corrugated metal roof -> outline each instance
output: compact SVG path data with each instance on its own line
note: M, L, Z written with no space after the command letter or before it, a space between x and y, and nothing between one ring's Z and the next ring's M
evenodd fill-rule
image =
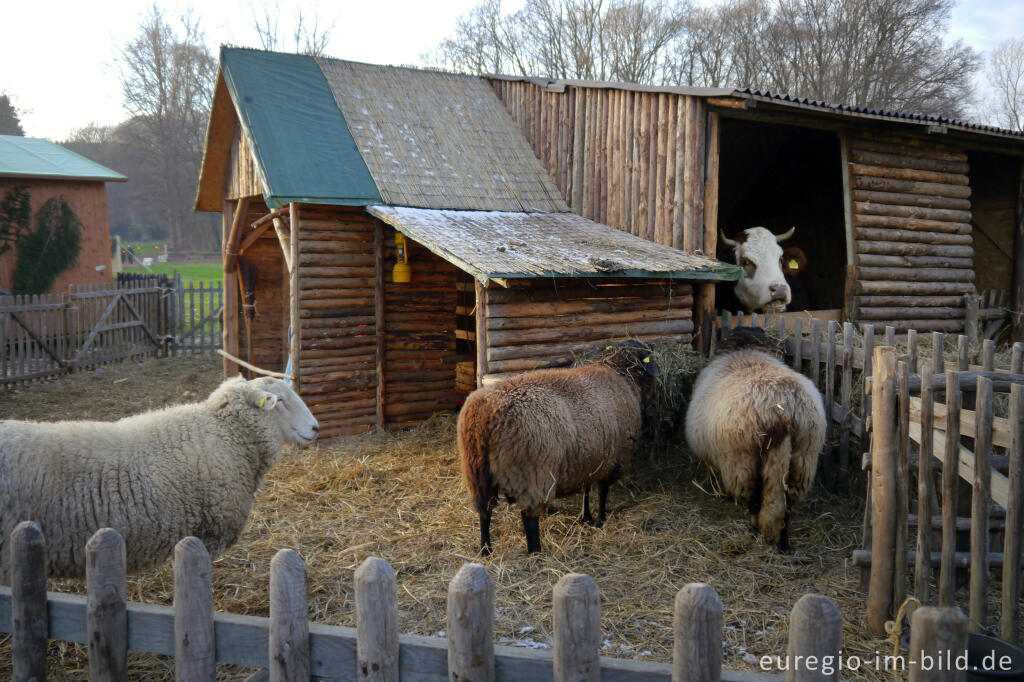
M65 148L43 139L18 136L0 135L0 176L34 178L70 179L124 182L128 179L125 176Z
M320 57L318 61L385 204L445 209L523 211L569 211L568 206L493 90L481 78L426 70L364 64Z
M742 268L701 255L693 254L657 244L572 213L536 213L436 210L391 206L370 206L368 211L439 256L482 281L499 278L568 277L626 277L726 281L739 280L744 274Z

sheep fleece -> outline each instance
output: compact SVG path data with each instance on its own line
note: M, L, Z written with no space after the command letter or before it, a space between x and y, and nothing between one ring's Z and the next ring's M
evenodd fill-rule
M281 456L282 443L278 428L248 405L244 382L226 382L203 403L174 406L109 423L80 421L45 423L0 420L0 578L9 579L9 535L18 522L29 519L39 524L46 539L49 576L84 576L86 541L100 527L113 527L123 536L127 550L127 571L137 571L167 559L179 539L195 534L214 558L236 540L246 524L256 492L268 470Z
M478 505L485 494L479 476L489 470L491 483L496 492L510 497L529 515L539 514L551 499L579 492L617 470L621 472L626 469L640 433L641 417L639 390L633 382L608 366L594 365L580 368L547 370L513 377L491 387L479 389L469 396L459 417L458 442L465 480Z
M809 379L793 371L777 359L757 350L740 350L715 358L698 377L686 418L686 435L691 451L720 472L724 489L741 503L748 503L758 487L762 485L760 513L753 522L767 539L778 541L787 507L802 499L813 481L825 434L825 413L820 393Z

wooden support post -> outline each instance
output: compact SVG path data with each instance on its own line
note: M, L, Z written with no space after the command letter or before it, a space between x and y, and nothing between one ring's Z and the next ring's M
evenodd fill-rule
M850 433L852 426L852 416L850 412L853 375L854 331L852 322L843 322L843 341L842 370L840 392L841 407L843 419L840 434L838 468L839 472L838 491L842 494L848 493L850 489Z
M386 381L385 365L386 353L385 345L387 321L385 296L384 225L382 221L374 220L375 281L374 302L375 306L376 340L375 355L376 377L376 425L378 433L385 429Z
M1002 577L1001 637L1012 643L1018 643L1020 631L1017 608L1020 597L1020 574L1021 568L1020 555L1022 543L1022 507L1024 503L1024 386L1015 383L1011 388L1009 411L1010 430L1009 467L1008 473L1009 483L1008 505L1006 511Z
M964 333L968 338L969 343L971 347L976 347L979 339L979 314L981 302L981 296L974 294L965 294L964 299L965 314L964 321Z
M897 500L896 487L898 458L898 437L896 419L896 373L895 350L891 345L874 348L872 388L872 473L871 478L872 500L872 555L867 612L868 627L875 633L885 634L885 623L891 616L894 583L893 578L894 546L896 538L896 512Z
M819 663L827 657L838 657L843 647L842 642L843 620L841 612L831 600L819 594L806 594L797 601L790 614L789 639L787 650L788 665L785 678L787 682L800 682L814 680L833 680L837 682L840 678L840 666L836 665L829 668L819 665L810 665L811 656ZM825 673L826 668L831 674Z
M179 682L213 682L216 675L216 665L212 586L212 570L210 557L203 543L197 537L189 536L178 542L174 552L174 592L173 597L175 644L175 679Z
M309 628L307 613L307 581L305 567L298 553L289 549L281 549L272 559L270 573L269 655L268 666L270 682L306 682L310 679Z
M13 633L11 648L13 680L17 682L41 681L46 679L46 663L48 640L48 618L46 584L46 551L45 540L38 525L30 521L22 521L14 529L10 537L11 604Z
M986 627L987 615L987 596L989 564L989 518L991 506L991 465L993 406L992 381L985 377L978 377L977 382L975 416L975 452L970 541L971 556L969 613L971 620L971 631L978 631Z
M710 585L702 583L690 583L676 594L674 606L674 638L672 682L718 682L721 678L723 622L723 605L718 595Z
M911 618L911 634L908 665L910 682L963 682L966 678L966 652L968 640L968 618L957 608L926 607L916 609ZM936 665L941 660L943 665ZM925 665L926 660L932 664Z
M299 266L301 253L300 240L300 216L299 205L295 203L289 203L289 210L291 263L295 264L290 273L289 300L290 338L289 349L291 364L292 389L301 395L301 373L300 369L301 349L300 285L299 273L301 269Z
M1015 229L1013 245L1013 265L1010 307L1011 307L1012 337L1015 342L1024 341L1024 162L1022 162L1018 180L1018 190L1016 204Z
M238 328L239 324L238 285L238 277L236 268L227 269L226 256L225 252L225 267L223 275L224 279L223 285L225 294L224 299L222 337L222 346L225 351L235 356L239 355L239 345ZM222 210L222 240L226 248L238 202L225 201ZM236 365L225 358L223 362L223 377L228 378L237 374L238 370ZM177 285L175 295L178 301L182 298L180 274L176 279ZM184 319L178 317L177 324L183 332L187 325Z
M478 280L474 280L475 284L475 332L477 389L483 386L483 378L488 372L487 345L488 347L487 332L488 302L488 292L486 286Z
M112 528L101 528L86 543L87 628L89 676L90 680L126 680L126 660L128 637L127 625L126 574L125 544L120 534Z
M357 655L356 678L359 682L399 682L399 646L397 592L395 571L385 560L370 556L357 568L354 578L357 624Z
M450 680L471 680L475 682L493 682L495 678L493 631L494 607L494 585L485 567L480 564L468 563L463 566L449 584L447 608L448 674ZM556 639L556 661L557 657L557 643Z
M952 607L955 603L955 585L956 579L954 562L956 551L957 492L959 487L960 429L960 414L961 396L959 375L950 371L946 376L946 446L942 470L942 541L939 586L939 602L941 606Z
M225 272L234 271L237 265L238 247L242 237L242 226L245 221L250 201L250 197L244 197L236 202L235 209L232 220L231 227L223 246L224 250L224 256L223 263Z
M600 601L597 585L588 575L571 573L562 577L555 586L553 596L553 682L600 682L601 676L599 650L601 639L600 614Z
M923 603L929 603L929 583L931 572L931 561L932 505L934 497L932 471L934 407L934 392L931 385L931 369L926 367L922 369L921 410L921 430L920 453L918 467L918 520L916 546L915 583L914 596Z
M893 575L893 605L897 607L904 602L906 591L906 571L909 493L910 410L909 367L905 361L897 362L898 426L896 495L896 506Z

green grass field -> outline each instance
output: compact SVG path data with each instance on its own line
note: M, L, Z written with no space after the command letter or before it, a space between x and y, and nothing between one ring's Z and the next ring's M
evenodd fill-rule
M149 273L173 276L175 271L180 272L185 283L192 282L220 282L223 278L222 264L218 262L200 262L196 263L182 262L159 263L155 262L149 269L141 266L125 267L124 272L145 274Z

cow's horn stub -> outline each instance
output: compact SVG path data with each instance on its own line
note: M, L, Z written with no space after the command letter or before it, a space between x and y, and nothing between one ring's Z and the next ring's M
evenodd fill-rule
M777 243L782 242L792 237L795 232L795 226L788 231L782 234L774 236Z
M734 240L730 239L725 235L724 231L720 231L721 240L725 244L731 247L735 247L738 243Z

